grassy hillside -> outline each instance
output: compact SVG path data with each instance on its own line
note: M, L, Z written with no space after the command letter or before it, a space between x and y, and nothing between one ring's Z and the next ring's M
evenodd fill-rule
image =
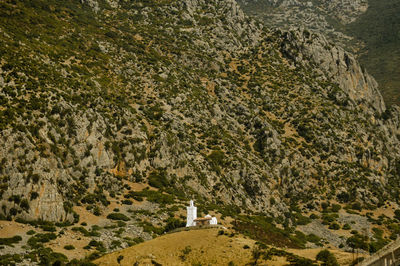
M380 85L383 97L388 105L396 104L400 105L400 14L400 2L396 0L369 0L369 8L357 21L347 26L348 31L359 40L365 43L365 47L360 52L360 61L376 79Z
M315 249L306 251L298 250L284 250L266 246L240 235L234 233L229 230L215 229L205 229L201 230L194 230L168 234L147 242L110 254L93 261L100 266L119 264L123 265L197 265L268 265L272 266L285 265L313 265L316 255L321 249ZM338 257L341 265L348 265L351 261L351 254L334 250L334 254ZM257 258L259 264L255 264L255 258Z

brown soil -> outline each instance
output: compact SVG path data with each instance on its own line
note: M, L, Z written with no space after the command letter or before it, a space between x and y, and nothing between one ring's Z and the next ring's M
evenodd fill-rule
M7 238L12 237L16 235L21 235L21 236L25 235L27 231L32 230L37 230L32 226L9 221L0 221L0 237L3 238Z
M88 255L89 255L90 251L83 249L89 242L90 238L85 237L80 234L81 233L77 233L70 231L65 231L65 234L61 236L47 244L46 243L46 247L50 247L55 252L63 253L63 254L67 256L69 260L74 259L74 258L79 259L83 258ZM63 248L67 245L72 245L76 248L72 250L67 250Z
M109 223L109 220L104 217L104 215L100 216L96 216L87 210L83 207L79 206L74 206L73 209L79 216L80 218L79 223L85 222L89 225L97 225L102 226L105 224Z

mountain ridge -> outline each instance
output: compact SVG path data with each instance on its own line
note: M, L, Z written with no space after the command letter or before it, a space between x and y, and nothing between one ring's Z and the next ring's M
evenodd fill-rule
M112 240L132 244L132 233L123 232L110 236L107 226L142 228L147 239L159 235L168 223L174 223L167 218L181 219L186 200L193 197L203 206L204 212L217 211L223 215L244 220L241 227L252 226L253 221L239 215L260 215L262 223L278 225L285 229L276 234L294 236L297 225L309 220L312 213L321 211L322 203L372 210L398 204L400 168L399 147L400 135L399 108L386 109L372 77L362 70L352 55L330 45L325 38L302 29L283 31L265 28L262 24L245 16L234 0L214 1L187 0L183 1L76 1L68 2L35 0L28 3L21 1L2 3L0 20L1 66L0 116L1 218L21 222L36 222L47 221L66 226L74 226L82 219L75 211L78 206L115 224L104 224L101 229L83 232L107 243L107 250L113 250ZM396 236L397 228L384 229Z
M261 0L255 1L245 0L238 1L247 14L253 15L260 19L269 27L277 27L287 30L294 26L301 26L309 29L310 31L325 35L336 46L340 46L356 55L362 66L368 70L376 79L387 106L399 105L399 98L398 89L399 85L396 64L399 60L399 53L398 48L399 39L396 33L399 29L397 17L399 6L395 1L388 0L382 1L371 0L349 1L327 1L323 0L307 1L285 1Z

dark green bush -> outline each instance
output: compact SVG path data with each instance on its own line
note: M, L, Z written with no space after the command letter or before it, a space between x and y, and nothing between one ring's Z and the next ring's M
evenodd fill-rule
M326 250L322 250L317 254L316 258L319 262L320 261L324 263L321 265L328 266L339 266L339 265L335 257L329 250L325 249Z
M37 234L28 239L27 243L32 247L34 248L38 248L39 247L44 243L48 242L57 238L57 236L53 233L46 233L44 234Z
M167 187L169 184L169 182L167 178L167 174L166 171L155 171L150 173L148 179L149 185L153 187L160 188Z
M340 229L340 225L338 223L334 222L329 225L329 229L338 230Z
M186 222L179 219L173 218L171 217L167 219L167 223L164 228L165 232L168 232L173 230L177 228L184 227L186 226Z
M113 220L117 220L128 221L131 219L125 215L121 213L112 213L108 215L107 214L107 218Z
M9 238L0 238L0 245L7 245L11 246L13 244L17 243L22 240L22 237L17 235Z
M26 234L29 235L34 235L36 232L33 230L29 230L29 232L28 230Z
M346 223L346 224L343 225L342 229L345 230L350 230L351 229L350 225Z

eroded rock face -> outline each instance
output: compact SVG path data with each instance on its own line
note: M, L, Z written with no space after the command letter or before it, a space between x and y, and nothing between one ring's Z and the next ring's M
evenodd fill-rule
M368 10L368 0L358 0L354 1L350 0L324 0L310 1L288 0L237 0L247 13L255 15L263 21L269 26L276 27L283 29L288 30L292 27L296 27L301 26L323 35L328 36L330 40L334 42L336 46L346 47L347 50L355 52L359 49L358 45L351 44L350 41L354 39L345 32L338 28L337 24L346 25L353 22Z
M336 47L331 45L324 36L315 34L303 29L298 29L284 33L284 41L281 48L283 52L297 63L301 64L311 59L323 71L344 90L350 99L356 102L370 102L380 114L385 111L385 105L382 97L378 89L378 85L374 78L361 68L354 56L340 47Z
M65 24L64 39L80 48L67 49L61 43L58 50L66 54L56 56L46 50L32 49L30 39L21 39L21 44L1 59L11 62L3 70L7 88L0 91L1 108L0 135L1 213L12 218L43 219L54 221L72 220L71 206L79 204L103 209L106 195L118 193L125 197L129 191L122 180L155 185L169 193L214 200L214 204L239 206L243 209L266 213L271 216L281 216L293 201L314 207L326 194L335 199L341 192L354 195L353 199L376 206L394 198L399 189L394 186L399 177L399 109L386 111L373 79L359 67L353 56L330 44L322 37L299 29L284 33L263 28L260 24L246 17L234 0L214 1L160 1L156 6L143 2L110 2L113 7L95 12L85 4L80 6L90 19L104 27L101 34L81 25L79 21L71 25ZM13 31L8 30L9 37L0 34L3 42L11 42ZM55 38L53 32L43 30L44 38ZM83 31L79 34L70 35L76 27ZM36 56L26 57L27 50ZM14 62L15 58L23 58L23 62ZM28 67L12 68L14 64ZM286 0L287 5L296 3Z
M99 12L100 9L99 4L96 0L81 0L81 3L89 5L95 13Z

